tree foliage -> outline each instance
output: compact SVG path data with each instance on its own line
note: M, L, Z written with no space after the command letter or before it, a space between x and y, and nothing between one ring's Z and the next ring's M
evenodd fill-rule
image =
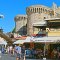
M15 27L12 31L13 34L15 31Z

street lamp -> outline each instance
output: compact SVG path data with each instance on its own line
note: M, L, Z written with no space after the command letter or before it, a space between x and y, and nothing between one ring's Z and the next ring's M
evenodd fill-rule
M0 14L0 18L4 18L4 15ZM1 49L0 51L0 59L1 57ZM1 28L0 30L1 32Z
M4 15L0 14L0 18L4 18Z
M4 15L0 14L0 18L4 18ZM2 28L1 27L0 32L3 32Z

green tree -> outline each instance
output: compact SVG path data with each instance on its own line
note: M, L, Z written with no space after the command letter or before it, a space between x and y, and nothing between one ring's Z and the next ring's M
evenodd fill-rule
M15 31L15 27L12 31L13 34Z

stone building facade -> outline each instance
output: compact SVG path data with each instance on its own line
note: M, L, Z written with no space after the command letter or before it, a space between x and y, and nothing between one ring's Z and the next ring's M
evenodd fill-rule
M46 34L47 30L49 30L49 29L55 29L54 26L60 26L60 7L57 7L57 5L55 3L53 3L53 6L50 8L42 5L32 5L32 6L26 8L26 15L18 15L15 17L15 22L16 22L15 28L16 27L16 32L17 32L23 35L33 35L33 34ZM53 27L51 28L52 24L53 24ZM60 29L60 27L57 28ZM51 25L50 27L49 24ZM60 36L60 33L59 36ZM49 31L48 32L49 33ZM55 36L53 35L53 36ZM56 21L56 22L55 21ZM52 23L51 22L52 22ZM55 22L55 23L54 22ZM54 24L53 23L54 23ZM57 32L57 31L56 32ZM26 32L26 33L25 32Z

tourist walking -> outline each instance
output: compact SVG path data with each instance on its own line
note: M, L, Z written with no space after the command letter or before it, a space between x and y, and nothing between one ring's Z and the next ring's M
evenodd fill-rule
M9 46L9 51L11 56L12 55L12 51L13 47L11 46Z
M17 60L21 59L21 48L18 44L15 48L16 56L16 60Z
M9 50L10 50L9 46L7 46L7 52L9 55Z
M25 57L25 46L23 45L21 49L22 55L23 60Z
M60 60L60 50L58 53L58 60Z

